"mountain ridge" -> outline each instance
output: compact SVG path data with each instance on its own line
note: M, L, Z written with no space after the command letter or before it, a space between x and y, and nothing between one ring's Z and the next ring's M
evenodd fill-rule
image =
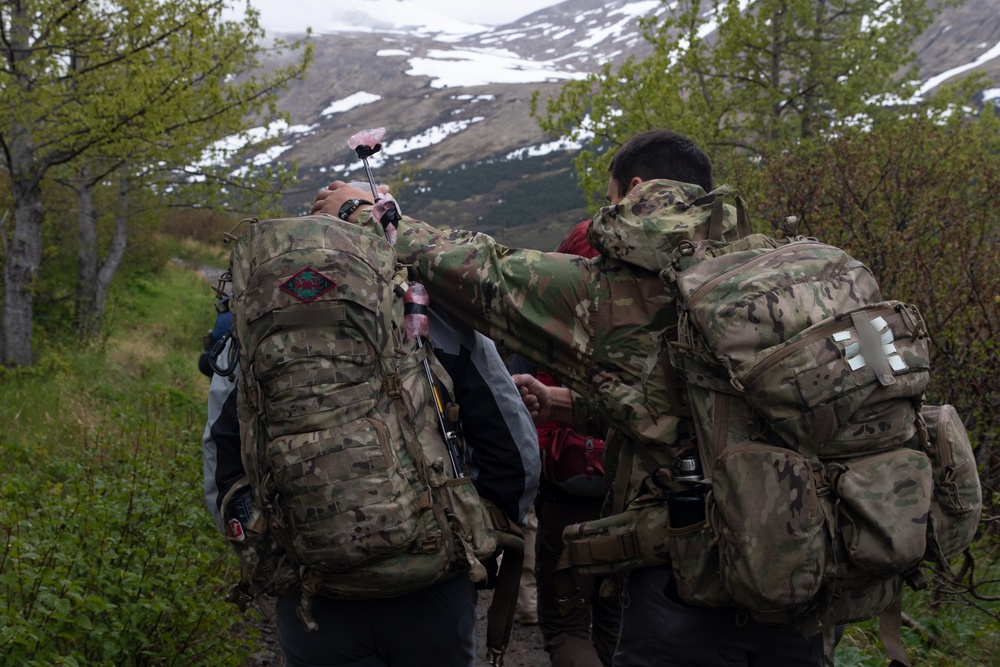
M616 63L631 55L641 58L651 49L640 37L638 18L663 7L659 0L566 0L502 26L487 27L472 33L390 28L377 30L369 26L312 35L316 58L305 78L282 95L277 106L289 113L295 130L285 133L279 160L296 162L302 186L284 196L282 204L288 214L303 213L315 190L332 180L365 180L360 164L345 143L357 130L385 126L384 150L373 163L377 180L392 182L406 213L436 222L486 231L508 244L552 248L572 223L586 217L583 193L578 190L570 166L572 146L560 146L542 132L529 112L531 94L537 90L542 100L557 94L564 80L584 76L609 61ZM993 49L1000 49L1000 16L990 6L994 0L971 0L958 7L942 6L934 23L913 45L923 82L964 67L959 76L978 71L1000 86L1000 57L988 57ZM368 4L383 11L395 0L372 0ZM367 4L362 0L349 0L354 11Z

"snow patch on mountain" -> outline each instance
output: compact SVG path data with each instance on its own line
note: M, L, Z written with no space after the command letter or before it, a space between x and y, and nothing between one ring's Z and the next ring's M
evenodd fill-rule
M431 84L432 88L465 87L509 83L527 83L584 78L587 74L560 69L554 61L536 61L523 58L506 49L470 48L469 49L429 50L425 57L414 57L409 60L410 69L405 73L414 76L425 76L432 79Z

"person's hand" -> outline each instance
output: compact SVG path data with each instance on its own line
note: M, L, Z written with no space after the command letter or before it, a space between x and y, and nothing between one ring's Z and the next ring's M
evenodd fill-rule
M512 376L522 400L532 419L536 424L543 423L550 420L551 400L550 388L535 377L529 374L516 374Z
M371 196L370 190L361 190L342 181L333 181L325 188L319 190L313 202L310 214L326 214L337 218L340 208L344 202L350 199L370 200ZM376 190L381 194L388 193L388 185L379 185ZM348 218L353 222L357 215L357 211Z

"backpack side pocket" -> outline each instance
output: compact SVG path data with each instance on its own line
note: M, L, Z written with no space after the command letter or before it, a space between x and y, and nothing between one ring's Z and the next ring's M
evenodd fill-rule
M970 440L958 413L952 405L938 406L923 406L921 413L928 430L928 445L927 454L932 464L934 488L930 509L930 524L928 530L929 549L925 557L930 560L935 559L935 548L946 558L962 552L972 542L980 520L982 507L982 492L976 464Z
M839 529L850 561L864 571L877 577L891 577L916 565L926 552L927 517L930 511L932 484L931 465L928 457L921 452L910 449L898 449L844 463L828 464L837 497Z
M736 602L752 611L773 612L790 609L810 601L822 587L826 565L826 520L820 504L810 461L796 452L787 449L749 442L726 450L716 462L712 479L712 492L716 506L710 517L719 540L720 570L724 583Z
M679 597L688 604L711 607L733 605L733 599L720 580L719 550L714 531L709 523L703 523L679 528L668 528L670 561Z

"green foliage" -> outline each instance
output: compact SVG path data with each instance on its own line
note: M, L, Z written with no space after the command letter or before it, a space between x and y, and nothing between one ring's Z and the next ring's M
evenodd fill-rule
M903 596L903 643L912 665L937 665L943 667L993 666L997 664L996 656L1000 646L1000 617L995 602L1000 591L1000 561L997 557L995 540L981 540L973 551L951 563L956 576L936 575L930 579L930 587L920 592L905 590ZM836 667L882 667L886 661L879 635L879 623L873 620L848 626L836 652Z
M1000 184L997 156L1000 152L1000 123L992 113L969 119L953 114L946 118L923 111L866 129L848 127L838 136L825 141L799 142L765 155L758 165L739 175L759 220L777 220L788 214L800 219L800 232L845 248L873 270L886 297L915 303L920 309L931 333L934 368L928 401L955 404L979 450L983 483L994 489L1000 485L1000 453L993 442L1000 431L1000 253L1000 211L995 200Z
M683 133L711 152L718 173L727 173L729 165L759 151L769 141L811 136L874 108L882 95L909 96L910 87L894 78L913 59L908 46L929 24L931 15L925 0L905 0L889 3L873 0L760 0L741 10L741 0L715 0L706 13L700 0L665 1L662 12L644 21L645 37L654 51L642 61L631 59L616 69L609 64L585 79L567 83L556 98L547 100L541 113L537 94L532 101L532 111L545 131L579 140L586 146L575 162L580 181L594 208L601 203L607 165L613 150L638 131L662 126Z
M221 596L228 571L203 507L196 503L191 476L198 468L193 447L180 457L163 447L180 451L182 443L163 441L167 434L157 427L165 406L150 405L151 415L121 415L122 422L112 437L129 437L131 444L96 438L81 444L94 458L67 465L58 479L7 478L1 493L0 517L6 536L0 578L7 611L0 629L0 655L5 664L34 665L73 664L234 664L239 664L227 647L226 633L228 611L222 604L206 603L207 596Z
M74 350L61 346L47 347L35 366L0 373L0 574L0 663L14 665L244 665L250 650L233 606L223 601L226 587L236 579L236 560L215 530L204 503L199 442L203 428L206 385L196 366L200 334L213 317L208 285L188 270L171 265L154 280L138 280L116 286L116 297L122 305L120 321L104 347Z
M160 229L163 234L178 239L191 240L206 245L214 245L221 242L225 233L230 232L239 221L239 217L217 211L193 209L173 209L166 214Z
M147 217L166 202L176 206L246 205L251 201L266 209L293 177L293 168L262 168L235 175L227 164L217 164L219 142L234 135L245 141L249 150L261 150L275 141L251 133L250 118L283 119L275 108L276 92L304 72L311 59L311 47L306 42L265 44L257 13L250 7L240 20L224 20L229 2L214 0L120 0L104 3L64 3L59 0L31 0L0 5L0 24L6 27L0 53L7 66L0 68L0 88L9 104L0 121L5 166L12 183L16 243L9 244L4 270L4 313L0 355L4 364L30 364L35 270L47 260L41 240L44 218L42 180L53 177L72 186L80 199L81 229L87 229L103 211L90 211L92 194L116 222ZM78 267L86 276L77 286L77 320L86 334L100 321L103 297L127 239L123 224L115 224L111 242L94 232L77 247ZM266 48L279 53L288 47L299 52L289 65L260 73L259 61ZM109 187L105 182L112 173L119 182ZM71 282L62 274L60 284Z

